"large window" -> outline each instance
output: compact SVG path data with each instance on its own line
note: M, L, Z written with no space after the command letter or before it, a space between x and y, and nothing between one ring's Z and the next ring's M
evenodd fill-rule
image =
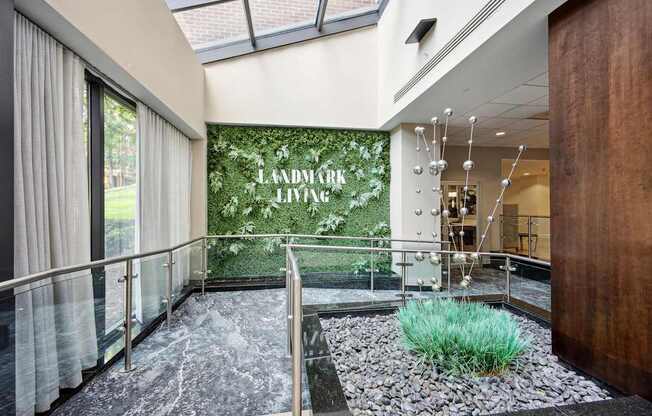
M134 253L136 248L137 187L137 153L136 130L136 111L114 95L104 94L104 227L105 257L112 257Z
M89 160L91 207L91 260L97 260L136 253L138 249L138 164L138 155L136 105L93 74L87 73L87 84L84 116L87 121L84 135L87 145ZM121 280L125 272L123 262L93 270L96 313L96 328L98 335L102 334L100 349L104 352L109 351L122 341L120 329L123 323L123 287Z

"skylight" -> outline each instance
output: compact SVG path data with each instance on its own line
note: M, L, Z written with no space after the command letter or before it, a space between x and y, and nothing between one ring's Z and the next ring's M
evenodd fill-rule
M196 50L201 61L205 63L246 54L371 25L376 24L387 0L167 0L168 5L192 47Z

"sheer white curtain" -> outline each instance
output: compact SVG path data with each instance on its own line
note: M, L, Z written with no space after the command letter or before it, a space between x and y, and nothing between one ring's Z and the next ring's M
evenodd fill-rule
M186 241L190 239L191 146L190 140L173 126L143 104L138 103L138 123L140 187L140 250L146 251L164 248ZM141 263L140 295L142 299L142 314L145 320L161 313L161 300L165 295L166 276L157 266L149 267ZM173 286L176 293L189 279L189 257L186 250L175 255Z
M87 165L82 122L84 68L80 58L22 16L16 13L15 22L15 189L14 193L15 219L15 238L14 245L15 273L17 277L48 269L90 261L90 224ZM29 415L49 409L51 403L58 398L60 388L74 388L82 382L81 370L95 365L98 356L95 328L92 281L89 273L64 276L16 290L16 407L18 415Z

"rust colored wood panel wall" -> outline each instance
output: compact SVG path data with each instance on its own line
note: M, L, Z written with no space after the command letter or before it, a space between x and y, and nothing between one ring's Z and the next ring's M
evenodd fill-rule
M652 399L652 0L571 0L549 16L550 133L552 244L552 310L553 350L559 357L622 390Z

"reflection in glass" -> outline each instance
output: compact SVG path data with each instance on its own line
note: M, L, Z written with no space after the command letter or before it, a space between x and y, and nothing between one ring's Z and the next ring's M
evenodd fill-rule
M105 197L105 258L123 255L135 253L135 234L137 199L137 155L136 132L136 114L133 109L123 104L109 95L105 95L104 102L104 175Z
M251 11L254 29L254 33L258 36L270 33L277 32L293 28L314 25L319 1L317 0L290 0L286 1L281 4L276 0L250 0Z
M248 32L245 14L241 1L227 1L221 3L192 9L174 13L177 22L191 45L194 49L228 43L248 38Z
M334 20L366 13L377 9L379 4L379 0L329 0L327 6L325 20Z

